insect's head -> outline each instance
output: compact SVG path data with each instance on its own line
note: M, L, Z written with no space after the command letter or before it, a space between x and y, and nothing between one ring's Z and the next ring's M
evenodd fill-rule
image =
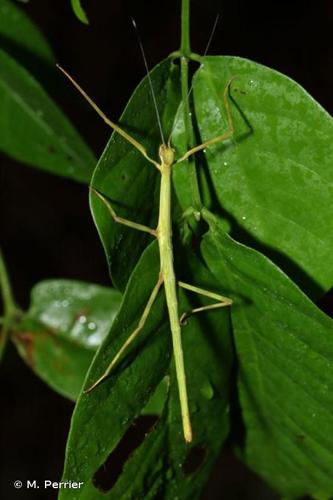
M169 145L162 144L159 148L159 156L161 160L162 164L166 165L167 166L171 166L174 162L175 150Z

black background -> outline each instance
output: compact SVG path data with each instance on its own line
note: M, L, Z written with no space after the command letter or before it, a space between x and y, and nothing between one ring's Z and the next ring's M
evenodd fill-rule
M63 277L109 284L104 255L89 213L86 187L35 170L2 156L0 160L0 239L9 267L17 301L23 308L28 306L30 288L40 280L52 277ZM28 4L18 3L35 21L51 43L58 61L72 73L109 116L117 120L130 95L144 74L144 68L130 17L135 16L151 67L179 46L179 20L180 0L140 1L102 0L85 2L91 23L88 28L74 18L67 0L30 0ZM193 0L192 5L192 19L191 34L193 51L202 53L209 37L216 14L220 13L220 21L211 45L210 54L239 55L275 68L298 81L331 113L333 108L333 55L332 40L333 2L329 0L308 1L304 0L277 1L235 0L231 2L212 0L202 2ZM60 480L65 443L73 405L54 393L29 371L10 346L1 370L1 499L56 499L56 492L25 490L15 491L12 484L15 479ZM255 500L277 498L262 483L226 453L221 460L202 499ZM44 85L70 118L98 157L109 136L109 130L70 87L59 85L60 74Z

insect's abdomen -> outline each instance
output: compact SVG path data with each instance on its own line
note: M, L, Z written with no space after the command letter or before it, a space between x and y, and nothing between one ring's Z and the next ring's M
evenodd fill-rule
M189 442L192 440L192 433L190 421L188 403L186 382L181 335L178 306L176 282L173 264L172 233L171 218L171 169L162 169L161 170L162 175L161 179L160 196L160 208L158 228L157 234L160 252L161 266L161 271L163 278L171 331L172 335L173 349L175 356L175 364L178 383L183 426L185 439Z

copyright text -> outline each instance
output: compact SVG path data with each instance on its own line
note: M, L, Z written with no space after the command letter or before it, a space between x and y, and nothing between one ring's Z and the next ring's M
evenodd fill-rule
M75 481L61 481L43 480L45 481L29 480L25 481L15 480L14 485L15 489L27 488L28 489L41 489L39 488L46 489L80 489L84 483Z

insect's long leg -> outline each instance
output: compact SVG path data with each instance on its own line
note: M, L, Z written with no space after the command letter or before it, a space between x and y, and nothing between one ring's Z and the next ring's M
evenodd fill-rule
M142 155L158 169L161 169L158 163L149 157L147 152L143 145L141 144L120 127L109 119L104 113L82 88L74 79L71 75L58 64L56 65L68 79L87 101L91 106L104 121L109 126L125 139L137 149L139 150Z
M232 137L234 133L234 125L229 102L228 98L228 94L230 87L231 83L235 77L233 77L228 81L224 90L223 96L226 113L227 117L228 127L227 131L223 134L211 139L206 141L199 145L194 147L185 153L176 163L179 163L185 160L190 156L205 148L217 143L222 142Z
M163 278L161 274L150 296L142 315L140 319L137 327L131 334L127 339L115 356L101 377L98 378L95 383L83 392L88 393L95 388L106 378L107 378L131 343L133 342L143 328L147 319L154 302L158 294L160 288L163 282Z
M213 299L219 302L196 308L190 311L182 314L180 318L180 324L184 324L187 318L192 315L200 312L218 308L229 306L231 306L233 302L230 298L224 296L192 285L187 284L183 282L178 282L178 285L183 288L188 290Z
M90 186L90 190L100 199L105 204L111 215L114 220L119 223L127 226L144 232L148 232L150 234L154 236L156 236L156 230L144 225L123 218L117 215L112 206L110 202L100 193L95 189L91 187Z

